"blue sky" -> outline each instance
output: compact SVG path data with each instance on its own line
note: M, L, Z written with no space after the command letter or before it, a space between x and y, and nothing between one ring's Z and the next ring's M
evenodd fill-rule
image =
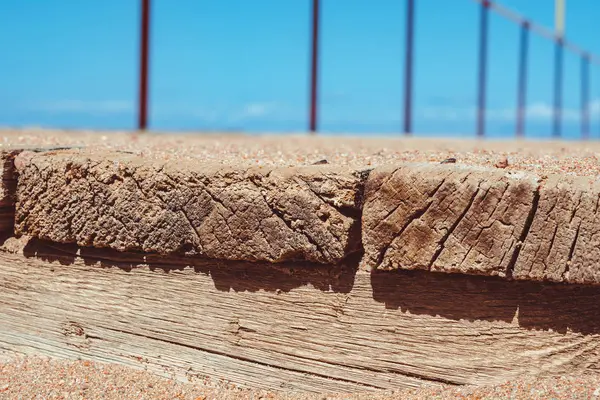
M151 76L150 93L150 128L157 130L242 130L254 132L302 132L308 127L310 0L153 0L152 15ZM134 129L136 121L139 0L1 0L0 11L0 126L40 126L69 128ZM319 130L329 133L396 134L402 129L405 0L322 0ZM416 0L414 131L418 134L473 135L475 124L479 8L473 0ZM493 135L510 135L514 130L514 108L516 97L518 27L493 14L490 21L490 54L487 131ZM548 137L551 129L553 43L533 35L531 41L527 134ZM600 53L596 22L600 17L600 2L593 0L567 0L566 37L594 53ZM564 72L565 136L579 134L579 59L566 52ZM501 3L550 28L554 22L553 0L505 0ZM591 71L593 109L592 134L600 135L600 69L596 66Z

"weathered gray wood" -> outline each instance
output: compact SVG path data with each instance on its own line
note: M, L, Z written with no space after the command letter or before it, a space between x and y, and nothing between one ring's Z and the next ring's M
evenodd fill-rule
M0 349L72 358L78 357L126 364L180 377L209 375L247 386L318 391L408 387L433 382L480 384L498 382L525 374L556 375L600 369L600 288L571 285L544 285L527 282L508 282L500 279L410 271L368 272L311 265L282 266L191 261L146 256L145 264L138 256L70 246L48 246L29 241L22 256L14 239L10 239L0 254Z

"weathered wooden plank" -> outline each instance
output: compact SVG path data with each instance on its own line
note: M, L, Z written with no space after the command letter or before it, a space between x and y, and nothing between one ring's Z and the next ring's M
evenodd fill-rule
M593 177L559 175L539 176L528 173L451 165L403 164L375 168L370 174L365 187L363 214L362 237L365 254L363 265L365 269L391 269L420 270L494 276L522 280L559 282L581 284L600 284L600 232L598 228L600 219L600 181Z
M210 375L243 385L317 391L407 387L440 381L461 384L481 384L498 382L523 374L554 375L600 369L600 288L508 281L492 278L406 271L368 273L344 266L336 268L311 265L282 266L165 259L147 257L144 264L136 255L65 246L51 249L36 242L28 242L23 254L5 252L0 255L0 347L19 351L106 360L179 375ZM4 247L15 252L19 248L10 240Z
M2 148L0 151L0 162L2 166L1 172L3 177L0 181L0 232L7 232L12 233L14 224L16 193L17 180L16 179L16 172L14 166L14 158L19 154L21 150L17 148L12 148Z
M198 162L169 162L112 152L56 152L42 154L24 153L19 156L18 204L15 224L16 232L58 242L128 251L157 252L163 254L189 254L222 259L278 262L304 260L322 263L337 263L350 254L360 249L360 205L363 179L359 171L325 165L297 167L258 167L247 164L228 166Z
M408 164L376 168L371 174L366 184L363 214L363 241L367 264L376 269L418 269L430 271L455 272L505 277L510 276L514 263L514 255L518 253L520 242L527 228L527 222L538 187L538 177L489 169L448 165Z
M1 175L0 184L0 232L5 232L12 234L14 226L15 209L17 185L17 181L18 175L14 163L15 158L23 151L27 151L34 153L62 150L69 148L75 148L75 146L69 147L53 146L43 147L39 146L13 145L0 146L0 171Z
M0 348L25 354L40 355L70 359L87 359L110 363L116 363L189 382L200 381L207 377L211 379L220 379L236 383L241 386L314 391L316 385L327 391L354 391L360 386L345 380L336 380L326 377L273 367L242 359L205 351L200 348L189 349L182 345L148 337L141 337L131 333L88 324L85 328L75 323L58 324L55 319L41 317L31 318L23 314L16 314L3 330ZM35 326L27 326L13 321L23 318L35 323ZM42 324L45 329L37 329L38 324ZM78 332L85 332L81 337ZM368 386L361 389L369 390Z
M531 225L515 265L513 277L517 279L530 280L543 280L587 284L600 284L600 182L594 177L551 176L542 182L531 217Z
M251 167L241 164L223 165L192 162L167 162L119 153L56 151L37 154L30 152L17 156L20 171L15 232L58 242L128 251L155 252L172 255L198 255L218 259L282 262L298 259L334 265L352 254L364 250L363 268L384 270L399 269L495 276L513 279L600 285L600 268L597 261L600 244L597 226L600 185L593 177L539 176L529 173L482 167L417 163L393 164L375 167L372 171L347 167L320 165L300 167ZM0 229L11 225L12 210L0 213Z

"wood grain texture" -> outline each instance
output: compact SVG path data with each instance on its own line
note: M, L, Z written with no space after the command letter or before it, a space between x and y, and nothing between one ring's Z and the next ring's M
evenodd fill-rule
M514 279L533 280L542 280L588 284L600 284L600 265L598 261L600 254L600 181L595 177L552 176L546 179L540 189L529 232L524 242L513 273Z
M9 145L2 142L2 147L0 147L0 172L2 175L0 182L0 232L7 232L12 233L14 226L16 197L18 173L17 173L14 162L16 157L23 152L28 152L33 154L43 152L62 150L69 148L76 148L76 146L45 146L47 147L18 144Z
M104 152L88 149L84 151L23 152L14 158L18 173L14 232L56 242L116 250L274 263L300 261L336 264L362 251L365 256L361 265L366 270L415 270L501 277L508 279L600 285L598 217L600 184L595 177L560 175L538 175L528 172L456 164L396 163L360 169L326 164L297 167L258 167L246 162L227 166L195 160L162 161L121 152ZM13 224L11 211L0 210L0 229L9 229Z
M528 217L531 212L534 196L538 189L538 178L532 175L508 173L502 170L449 165L408 164L376 168L370 175L366 185L363 212L363 244L365 251L365 263L376 269L417 269L440 272L454 272L480 275L510 277L521 240L525 237Z
M216 163L149 160L143 157L119 152L103 152L89 150L21 154L16 159L18 174L15 232L62 243L76 243L83 246L108 248L123 251L139 251L169 255L197 255L218 259L278 262L304 260L334 265L360 249L360 228L359 224L363 175L360 171L326 165L316 165L300 167L259 167L247 162L231 167Z
M115 362L192 380L207 375L251 387L316 391L342 391L415 386L428 383L481 384L498 382L522 375L556 375L600 369L600 288L571 285L508 282L495 278L408 271L357 271L355 266L330 267L310 265L276 265L164 259L83 248L29 241L22 252L14 239L8 239L0 256L0 348L27 353Z
M3 232L7 231L12 232L14 224L17 178L14 166L14 159L21 151L20 149L8 148L3 148L0 152L0 158L2 178L0 182L0 232Z

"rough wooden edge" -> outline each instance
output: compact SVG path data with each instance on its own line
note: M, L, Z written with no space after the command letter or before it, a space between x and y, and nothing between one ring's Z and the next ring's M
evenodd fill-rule
M467 207L455 221L444 226L429 227L430 232L437 232L438 238L428 239L421 246L420 230L406 233L414 237L403 241L414 245L414 253L425 253L426 247L434 253L432 262L426 263L409 257L408 261L398 256L390 256L394 268L409 269L423 268L432 271L493 276L497 275L509 279L560 282L595 285L600 284L600 268L596 262L597 256L590 256L600 244L594 238L598 206L593 201L600 191L600 185L590 177L548 176L539 177L533 174L515 171L507 173L502 170L478 167L417 163L405 163L376 167L372 170L354 171L362 183L356 187L367 185L367 193L357 193L351 218L357 218L356 224L351 224L348 245L336 253L334 257L324 257L321 263L341 262L346 255L365 250L366 255L360 268L380 268L379 261L373 259L372 240L373 228L367 223L371 217L373 198L379 196L377 188L390 182L377 177L403 170L416 174L440 170L476 178L477 186L473 196L466 192ZM505 220L495 225L491 222L481 240L449 255L450 250L462 244L470 229L465 222L465 217L471 206L487 196L489 186L503 182L518 182L516 186L530 184L530 190L515 190L528 193L507 200L500 196L500 202L505 202L505 208L526 208L512 215L508 225ZM411 213L402 225L412 228L413 222L421 220L420 208L425 213L431 203L426 201L427 207L417 207L417 213ZM0 229L11 226L12 209L11 205L0 212ZM17 234L33 234L46 239L54 240L52 235L39 234L40 228L36 230L17 224ZM561 196L565 198L565 193L570 193L572 198L566 197L562 208L543 210L545 204ZM573 216L567 223L569 227L565 230L557 228L556 220L568 218L558 212L567 207ZM502 248L501 261L493 259L486 265L490 249ZM400 198L392 201L407 202L413 201L410 194L400 194ZM127 154L122 160L139 163L144 160ZM274 263L287 259L269 255L264 258ZM48 157L52 157L58 149L33 149L46 152ZM93 237L93 229L88 229L91 233L77 243L81 245L90 245L86 241L88 236ZM213 258L228 258L228 252L216 252ZM302 167L307 170L320 170L321 166ZM68 242L75 239L62 237L57 241ZM328 167L327 171L342 171L345 169ZM513 226L510 234L505 233L506 225ZM292 169L282 169L282 174L291 174ZM398 209L393 203L392 208L387 217ZM228 166L228 171L234 171L236 167ZM307 249L313 243L304 243ZM200 170L201 166L195 165L195 170ZM461 232L461 237L455 237L457 232ZM355 241L362 248L352 245ZM460 265L459 259L463 260L465 265ZM46 227L44 233L53 229ZM15 185L13 180L6 185ZM356 230L360 230L360 234L354 234ZM493 241L501 237L503 241ZM245 257L235 256L238 260Z

